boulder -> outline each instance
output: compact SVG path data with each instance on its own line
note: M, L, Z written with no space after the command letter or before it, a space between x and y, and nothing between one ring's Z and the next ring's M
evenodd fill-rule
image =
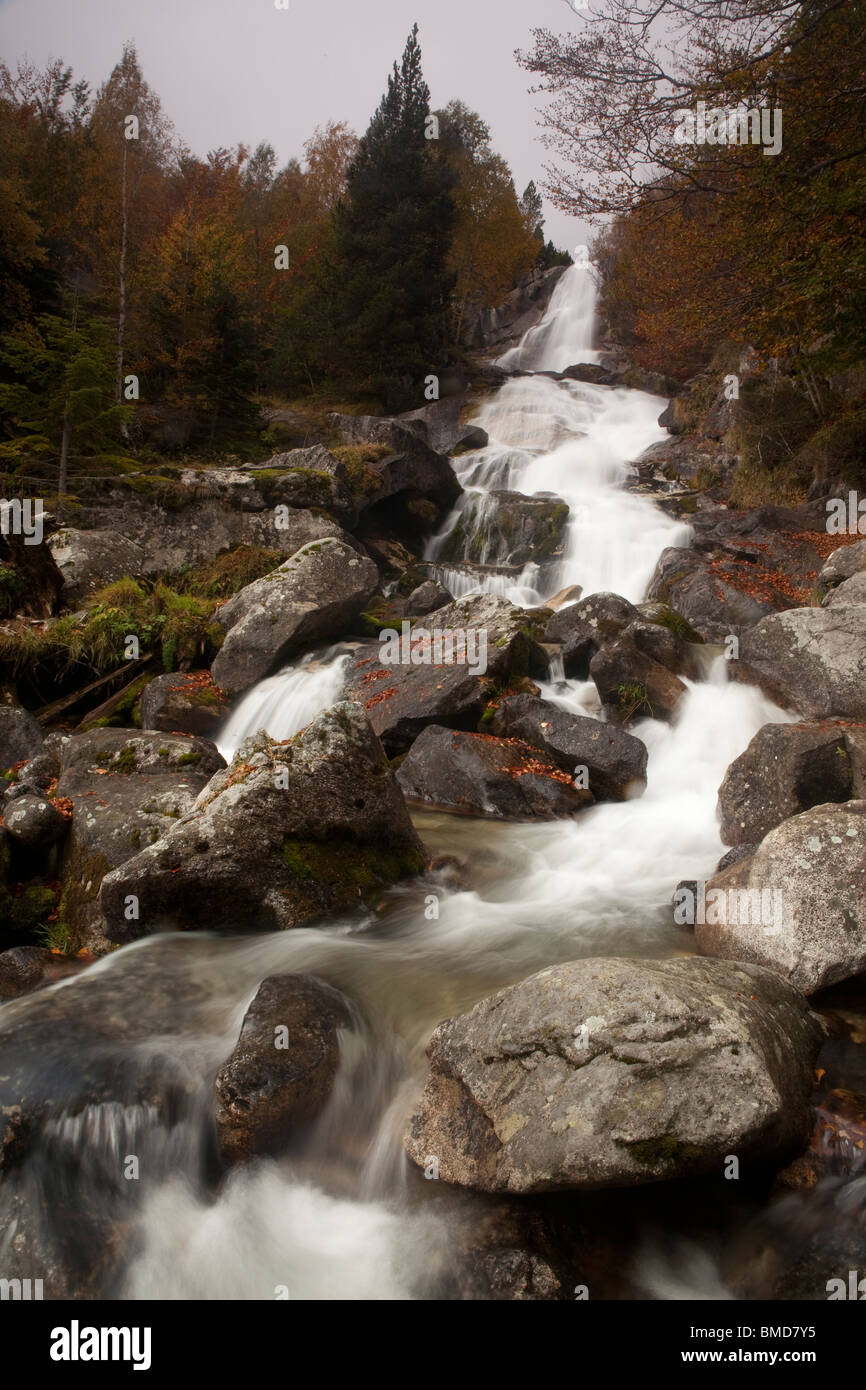
M63 597L65 604L75 605L100 589L126 576L141 574L145 553L140 545L114 530L86 530L64 527L50 538L49 545L64 580Z
M208 672L175 672L158 676L145 687L140 698L140 710L141 724L144 729L201 736L212 739L229 713L230 705L224 694L214 683Z
M671 721L687 688L676 675L640 650L630 635L626 633L614 643L597 652L590 662L590 675L612 722L625 725L633 717L648 717Z
M216 620L227 635L211 669L214 682L229 696L239 695L270 674L303 646L337 636L363 608L378 586L378 571L374 563L339 540L327 539L303 547L278 569L242 589L216 612Z
M60 746L57 796L70 799L73 809L72 825L65 844L60 874L64 884L62 914L70 930L71 944L104 951L106 946L98 902L100 885L105 873L137 855L142 847L156 841L188 811L212 775L226 763L215 747L205 740L158 733L108 728L66 738Z
M790 1149L808 1134L812 1070L824 1030L796 990L770 972L751 965L684 958L669 960L595 958L551 967L477 1004L471 1011L438 1025L427 1048L430 1064L426 1085L409 1124L404 1147L420 1167L435 1157L443 1181L489 1192L531 1193L558 1190L626 1186L701 1173L722 1173L727 1154L746 1159Z
M327 418L347 444L376 444L386 446L390 451L385 457L366 463L366 469L378 479L376 490L369 500L373 505L403 494L408 501L419 498L428 500L434 507L433 517L445 513L461 494L461 488L448 458L431 447L427 440L427 429L422 421L403 421L389 417L357 416L333 413Z
M462 423L460 418L466 403L465 393L445 396L418 409L407 412L398 417L402 421L420 421L425 429L425 439L437 453L450 456L456 453L482 449L490 442L487 433L477 425Z
M434 580L426 580L411 592L406 600L405 608L407 613L415 617L425 616L444 607L452 602L452 595Z
M400 642L399 661L392 660L382 641L365 644L349 667L344 697L363 704L390 757L405 752L421 731L431 723L470 731L476 728L492 692L527 677L530 671L546 671L546 658L535 637L538 625L533 615L496 596L486 595L457 601L435 612L435 622L413 626L411 638ZM456 633L450 661L446 634Z
M0 999L16 998L29 993L48 981L57 959L48 948L32 946L15 947L0 953Z
M536 747L515 738L498 738L485 734L464 733L430 725L417 738L398 770L397 780L405 796L412 801L439 806L464 813L509 820L542 819L571 816L594 800L590 791L576 788L572 778L553 760Z
M768 724L758 731L744 752L729 767L720 788L718 806L723 843L733 846L756 844L784 820L814 806L866 797L866 725L858 727L829 721L821 724Z
M698 950L705 956L753 962L771 969L807 995L866 970L866 800L819 806L789 818L769 832L753 854L711 879L705 887L705 921L696 923L695 937Z
M244 1017L240 1035L230 1058L222 1066L215 1082L217 1100L216 1123L218 1143L224 1163L229 1164L263 1154L276 1155L321 1112L329 1096L338 1067L340 1055L339 1030L352 1028L353 1016L345 998L316 977L288 974L272 976L262 982Z
M850 542L839 547L829 555L818 575L817 586L819 590L826 590L842 583L866 569L866 540Z
M544 641L561 645L566 676L582 679L588 678L590 660L602 647L615 640L639 615L635 607L619 595L601 591L586 597L556 612L547 624Z
M844 580L824 597L822 601L822 607L832 609L844 607L861 607L866 605L866 570Z
M22 844L30 848L47 847L56 843L63 838L68 828L68 820L49 799L35 795L25 794L13 800L4 813L3 824L9 835Z
M468 560L500 565L523 566L530 562L540 562L560 556L569 510L567 503L552 495L525 496L516 492L496 491L482 495L478 505L467 507L442 548L439 558L442 562Z
M499 736L522 740L545 752L562 769L573 777L577 768L585 767L588 772L589 789L595 799L623 801L641 794L646 785L647 749L639 739L612 724L587 717L575 715L548 702L528 695L519 695L503 699L498 705L490 725L491 732Z
M835 716L858 720L866 718L866 625L858 608L844 607L836 609L799 608L765 618L743 635L740 645L740 661L731 663L735 678L756 680L772 699L810 719L823 719Z
M102 884L100 900L111 939L122 943L161 929L188 930L288 929L329 913L376 903L384 887L422 871L426 859L396 782L363 709L342 702L322 714L303 731L281 745L261 733L241 744L230 767L215 775L193 805L165 830L161 839L110 873ZM123 906L129 893L139 898L139 920L128 921Z
M22 762L28 761L38 753L43 743L44 737L41 726L32 715L17 705L0 703L0 770L5 771Z

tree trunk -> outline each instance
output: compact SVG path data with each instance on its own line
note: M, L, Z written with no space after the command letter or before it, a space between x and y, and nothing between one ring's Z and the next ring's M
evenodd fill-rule
M119 406L123 399L123 378L124 348L126 321L126 298L127 294L126 275L127 244L128 236L127 173L128 142L124 139L122 170L122 228L119 273L119 294L116 375L116 400ZM124 438L129 437L125 423L120 427Z

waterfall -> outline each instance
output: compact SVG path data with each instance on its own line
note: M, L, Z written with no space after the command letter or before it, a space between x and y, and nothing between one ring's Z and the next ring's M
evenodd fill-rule
M496 365L512 371L561 371L579 363L597 363L599 355L593 348L597 288L593 270L575 264L563 274L556 286L547 311L541 323L527 332L519 345L511 349L497 359Z
M215 739L220 752L229 762L244 739L262 730L278 741L285 740L305 727L324 709L339 699L350 654L345 647L334 647L324 652L307 654L298 664L260 682L244 696Z
M430 540L425 556L437 578L458 597L485 592L499 593L521 605L538 605L567 585L580 585L586 594L609 589L636 603L642 600L662 549L689 544L691 527L664 514L648 498L622 490L632 464L650 445L668 437L656 421L666 402L643 392L537 376L521 376L509 381L480 408L474 421L489 434L488 446L454 461L464 492L439 533ZM496 520L490 494L497 491L561 498L569 507L561 556L512 574L473 569L481 555L491 563L489 534ZM544 321L526 334L520 346L499 360L504 366L531 363L537 367L586 360L592 336L596 288L590 273L574 266L560 279ZM463 566L455 572L452 537L458 525L464 538Z

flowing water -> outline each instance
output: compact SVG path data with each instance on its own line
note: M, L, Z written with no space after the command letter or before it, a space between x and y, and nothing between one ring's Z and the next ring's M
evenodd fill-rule
M0 1045L21 1071L23 1087L46 1102L27 1158L0 1186L0 1274L13 1255L70 1267L77 1288L132 1298L371 1299L465 1296L472 1249L483 1249L491 1203L425 1180L402 1158L400 1132L424 1074L424 1048L433 1026L498 988L554 962L599 954L666 955L690 951L690 938L671 923L670 899L677 880L709 874L723 851L714 808L723 772L765 722L786 718L752 687L729 683L720 657L703 682L691 684L674 726L648 720L637 728L649 751L647 791L636 801L596 806L573 821L501 825L429 812L415 818L430 855L454 856L462 866L457 882L445 868L395 890L379 916L331 921L326 927L240 937L201 932L144 939L69 980L0 1009ZM474 574L478 587L537 602L568 582L640 600L661 549L687 541L687 533L645 500L622 491L630 461L657 438L661 402L647 395L536 376L511 379L478 413L491 443L458 464L467 495L449 525L495 490L556 494L571 508L562 556L511 581L497 572ZM221 1174L215 1155L212 1103L214 1076L234 1045L246 1009L263 977L283 971L313 972L346 994L356 1011L355 1024L342 1033L341 1065L333 1096L311 1134L287 1156ZM350 647L316 653L256 687L238 706L218 741L227 756L257 728L286 739L338 696ZM592 307L584 271L563 275L545 323L528 336L511 364L540 370L591 359ZM708 1296L719 1281L709 1257L691 1247L671 1267L652 1246L631 1281L656 1297ZM566 708L601 717L593 685L564 679L553 667L542 693ZM621 1241L636 1260L647 1213L643 1208ZM611 1199L581 1200L582 1219L608 1221ZM138 1155L141 1176L127 1181L120 1170L125 1156ZM437 898L439 917L428 921L430 894ZM231 928L232 904L227 901L222 931Z

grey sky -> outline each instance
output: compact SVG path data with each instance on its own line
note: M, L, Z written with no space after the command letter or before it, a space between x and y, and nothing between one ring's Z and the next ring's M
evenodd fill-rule
M211 148L270 140L282 163L291 156L302 157L304 142L317 125L344 118L361 134L383 92L391 63L398 58L414 19L419 23L425 73L435 107L459 96L491 125L494 146L511 164L519 193L533 177L540 183L547 153L538 138L535 98L529 94L530 76L513 60L516 47L531 48L531 28L539 25L563 32L584 22L565 0L289 0L289 11L277 10L273 0L0 0L0 53L9 64L24 56L41 66L51 57L61 57L95 87L107 77L128 38L135 42L146 79L157 92L179 134L196 154L203 155ZM570 251L589 234L582 225L546 204L546 233Z

